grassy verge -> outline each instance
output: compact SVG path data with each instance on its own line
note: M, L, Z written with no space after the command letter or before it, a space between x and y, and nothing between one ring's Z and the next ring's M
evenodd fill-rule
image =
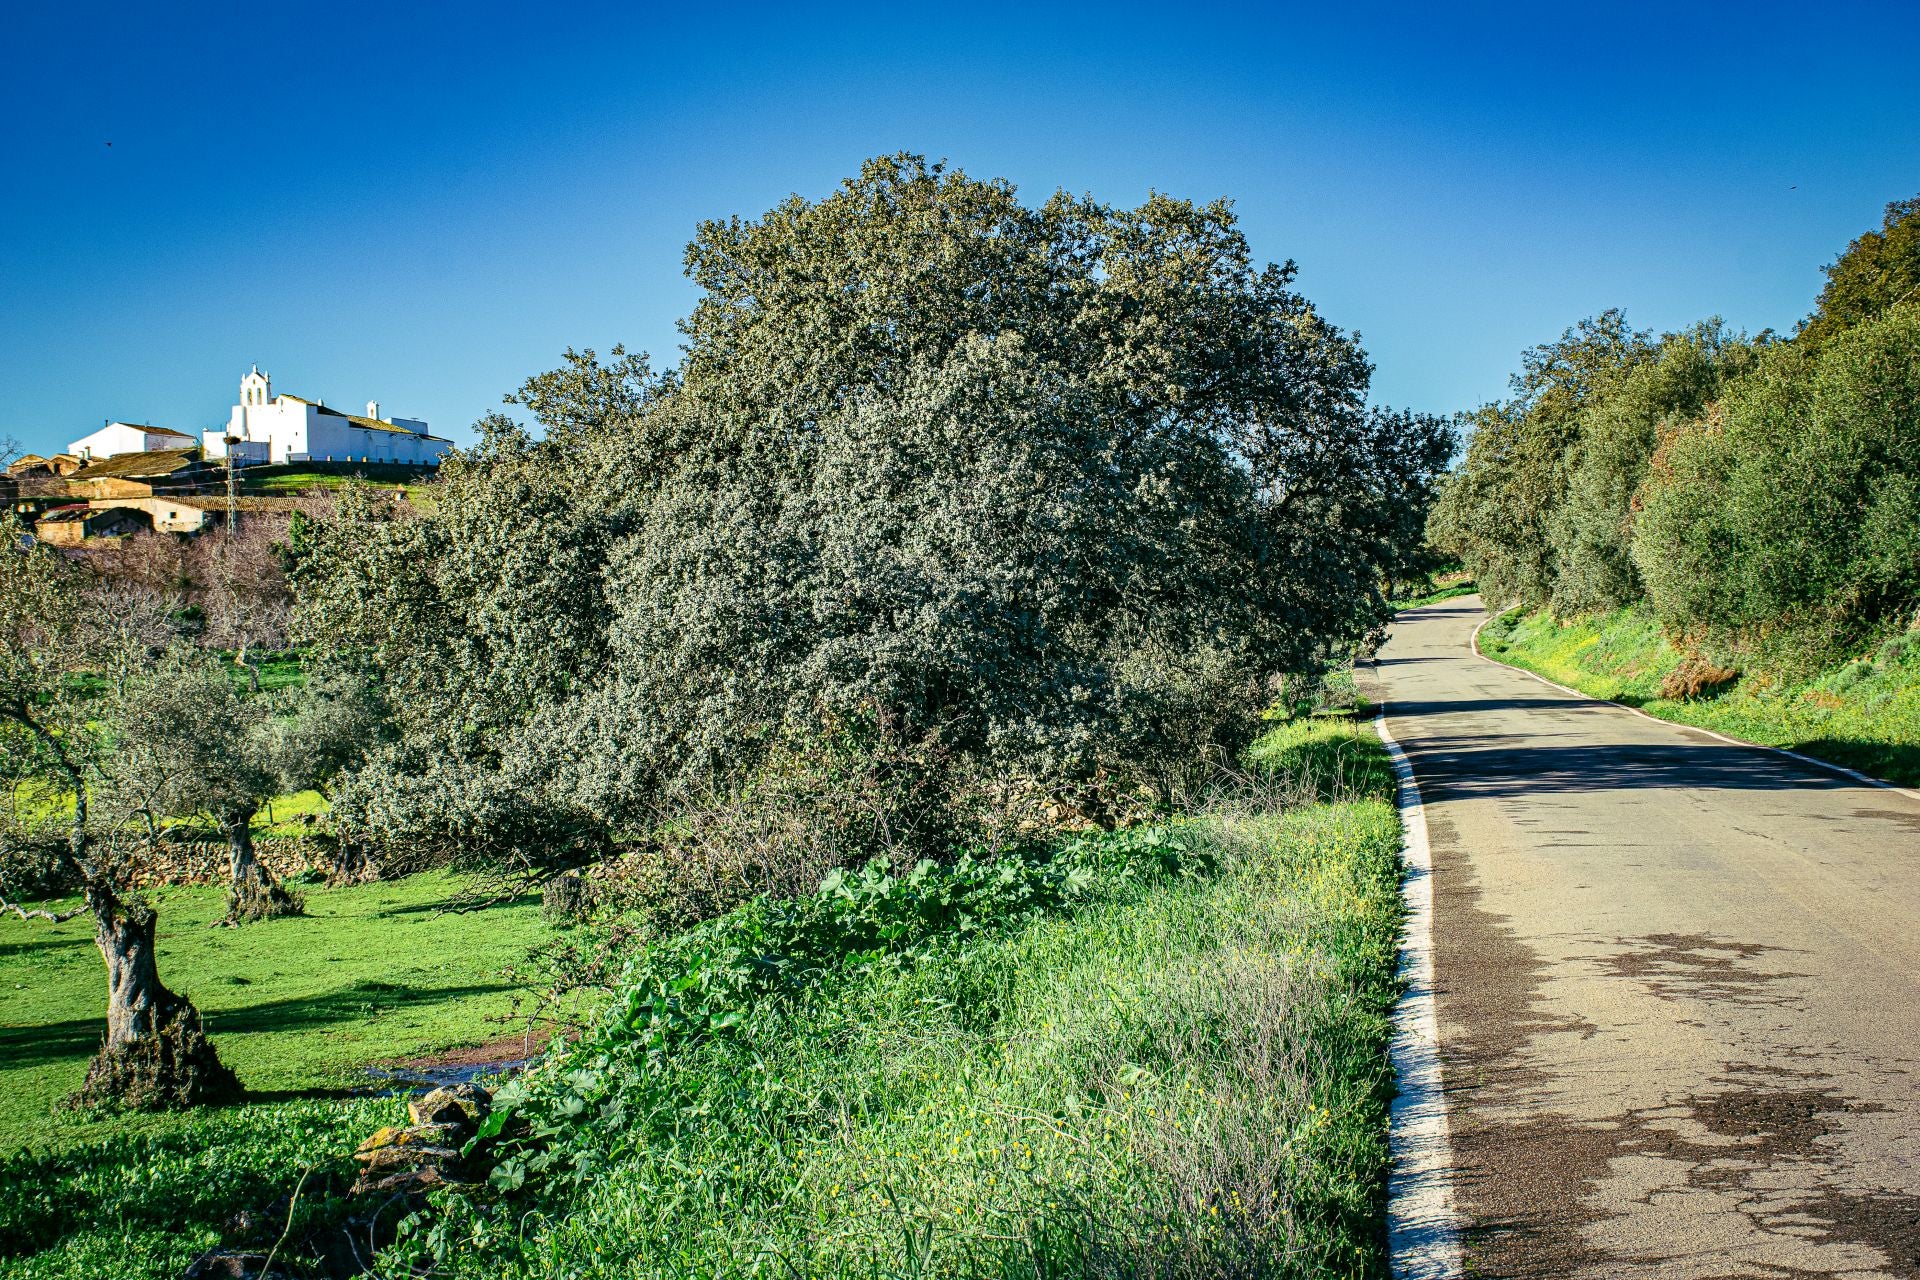
M1458 580L1450 582L1435 582L1432 590L1401 599L1395 599L1389 602L1391 608L1397 612L1420 607L1462 596L1473 594L1478 590L1477 585L1469 578L1461 575Z
M290 463L245 468L242 474L243 490L250 496L294 496L340 489L352 484L362 484L385 489L401 488L412 499L429 484L434 474L433 468L391 463Z
M1786 747L1908 785L1920 783L1920 638L1898 637L1871 653L1803 681L1782 682L1749 673L1712 696L1681 700L1661 697L1661 683L1682 659L1642 609L1632 608L1562 623L1543 613L1510 612L1488 624L1479 635L1483 653L1594 696L1632 705L1661 718L1705 728L1766 745Z
M1391 1075L1386 1053L1400 909L1391 777L1362 725L1321 718L1280 725L1256 749L1257 776L1234 802L1207 816L1068 841L991 863L836 877L810 900L754 904L642 953L599 1027L503 1097L533 1132L498 1151L494 1186L470 1197L445 1194L382 1266L399 1275L409 1255L437 1255L440 1275L747 1276L1385 1275L1382 1225ZM88 1145L0 1162L0 1276L174 1276L201 1248L241 1238L232 1215L270 1205L305 1176L295 1227L337 1213L354 1142L398 1113L392 1099L293 1100L97 1129ZM468 975L432 975L459 988L476 982L474 948L503 941L439 933L412 939L428 968L451 961ZM307 1056L313 1034L358 1025L358 1014L326 1002L324 1015L279 1043L285 1056ZM245 1076L266 1066L216 1015L215 1036ZM173 980L192 967L186 939L168 938ZM295 921L217 936L266 942ZM338 950L313 948L297 974L325 967ZM336 987L319 998L351 1009L358 998ZM419 1014L490 994L458 992ZM392 1029L360 1027L393 1053Z
M161 977L201 1008L217 1048L251 1091L280 1098L365 1084L364 1064L488 1040L505 1029L487 1018L505 1013L512 996L499 971L544 935L537 902L525 901L460 915L438 914L434 908L460 887L455 877L435 874L341 889L306 888L308 914L231 929L209 927L225 913L225 889L219 885L157 889ZM53 1104L76 1089L104 1031L104 970L84 918L57 925L0 919L0 1153L20 1148L63 1149L125 1134L162 1132L180 1125L178 1117L130 1117L104 1122L56 1112Z
M1278 786L1297 795L1304 777L1355 779L1347 801L1251 810L1071 842L1036 861L842 891L820 904L738 913L648 958L600 1030L538 1073L516 1105L537 1138L509 1150L496 1175L506 1197L450 1198L414 1244L454 1276L751 1276L1384 1275L1382 1221L1391 1076L1386 1053L1399 916L1396 815L1384 795L1391 777L1360 727L1338 721L1283 725L1257 753L1271 767L1303 771Z

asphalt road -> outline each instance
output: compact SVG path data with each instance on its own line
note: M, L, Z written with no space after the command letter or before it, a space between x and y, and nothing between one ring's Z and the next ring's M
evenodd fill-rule
M1377 675L1391 730L1407 751L1425 799L1434 860L1434 950L1440 1046L1469 1273L1497 1277L1920 1277L1920 800L1561 692L1469 652L1468 636L1483 614L1472 596L1404 614L1380 654Z

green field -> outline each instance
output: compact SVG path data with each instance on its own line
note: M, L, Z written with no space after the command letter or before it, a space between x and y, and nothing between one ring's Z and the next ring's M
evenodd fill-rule
M1057 854L1005 864L957 898L940 874L843 900L824 888L817 907L752 906L656 949L653 967L693 964L697 982L672 981L682 1004L701 992L703 1037L634 1042L618 1000L604 1029L542 1070L531 1093L558 1101L553 1165L496 1208L443 1207L443 1275L1137 1275L1142 1269L1284 1276L1381 1276L1390 1070L1386 1056L1399 918L1397 828L1379 748L1350 720L1282 724L1260 744L1256 780L1198 818L1062 842ZM453 885L442 878L315 895L313 920L206 931L216 898L169 897L168 974L211 1011L215 1039L249 1084L298 1095L351 1078L353 1064L464 1039L503 995L488 972L538 933L531 903L458 919L420 910ZM16 1105L13 1134L65 1142L63 1153L0 1163L0 1276L171 1276L207 1245L239 1239L228 1219L308 1179L296 1225L338 1214L353 1143L398 1112L392 1100L296 1097L199 1115L48 1130L43 1104ZM2 952L7 973L37 991L12 1045L40 1047L15 1084L56 1095L92 1046L81 939L60 950ZM759 996L728 996L720 940L754 937L750 974L792 973ZM913 943L855 943L871 911L906 911L925 926ZM256 984L221 988L243 954ZM1307 800L1313 786L1337 789L1337 802Z
M464 882L445 874L431 874L334 890L304 885L308 914L231 928L211 927L226 914L224 886L193 886L156 889L162 981L196 1001L221 1055L251 1091L278 1099L366 1084L365 1064L496 1039L509 1031L495 1019L508 1012L511 990L499 971L546 935L536 901L526 900L461 915L436 911ZM0 918L0 1150L70 1146L122 1131L169 1127L178 1122L165 1116L96 1121L55 1111L55 1104L77 1087L104 1030L104 969L84 917L58 925Z
M1661 697L1661 682L1683 659L1644 610L1638 606L1562 623L1543 613L1510 612L1489 623L1479 636L1485 654L1594 696L1634 706L1658 717L1720 732L1749 741L1792 749L1904 784L1920 783L1920 635L1897 636L1860 657L1806 680L1787 682L1748 672L1715 695L1682 700Z
M426 489L435 469L388 463L341 464L287 463L246 468L242 473L242 489L249 496L291 497L321 491L328 491L359 483L386 489L401 488L413 499Z
M527 1186L503 1205L455 1200L444 1211L439 1273L461 1276L1381 1276L1390 1070L1386 1053L1399 921L1398 827L1382 752L1351 720L1301 720L1276 728L1255 753L1265 777L1207 816L1060 844L1076 892L1056 907L1030 905L1058 863L1009 863L987 889L1019 907L1000 922L962 906L951 925L914 942L928 910L978 899L936 876L785 913L744 909L655 956L601 1027L535 1079L522 1113L551 1138L501 1167ZM1342 802L1305 802L1308 778L1348 780ZM758 997L726 995L768 970L792 975Z

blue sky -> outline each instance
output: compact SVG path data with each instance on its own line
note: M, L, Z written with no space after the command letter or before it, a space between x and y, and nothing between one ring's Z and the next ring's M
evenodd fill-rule
M197 431L224 418L240 375L257 361L280 390L427 419L456 440L525 376L553 366L564 348L628 343L670 362L693 291L681 274L682 246L700 218L760 212L791 192L821 196L870 154L912 150L1018 184L1036 202L1058 187L1132 204L1153 188L1192 198L1232 197L1258 256L1299 261L1301 287L1333 321L1364 334L1379 401L1446 413L1500 395L1520 349L1612 304L1641 325L1668 329L1714 313L1748 329L1791 327L1819 292L1819 267L1920 182L1920 7L1825 5L992 6L436 6L351 4L44 6L9 18L9 74L0 81L0 431L44 453L114 417Z

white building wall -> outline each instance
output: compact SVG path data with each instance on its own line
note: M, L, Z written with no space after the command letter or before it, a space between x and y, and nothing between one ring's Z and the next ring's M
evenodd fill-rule
M269 381L256 371L241 382L240 403L234 404L226 430L206 433L205 447L208 458L220 459L226 456L225 436L234 436L243 443L236 447L247 461L295 462L314 461L349 461L392 462L435 465L452 444L427 437L427 424L417 419L391 419L401 430L383 430L356 425L350 418L291 396L272 397Z
M71 443L67 451L85 459L96 461L124 454L189 447L192 438L165 432L148 431L143 425L114 422Z

